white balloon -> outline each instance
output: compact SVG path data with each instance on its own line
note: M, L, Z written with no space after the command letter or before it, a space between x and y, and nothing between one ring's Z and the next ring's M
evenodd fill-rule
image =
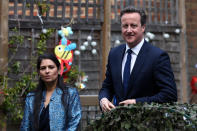
M115 40L115 44L118 45L120 44L120 40Z
M175 33L179 34L180 33L180 29L175 29Z
M148 33L147 31L146 36L150 38L151 40L155 38L155 35L153 33L149 32Z
M86 41L82 44L85 46L88 46L88 41Z
M165 24L168 24L168 21L166 19Z
M47 33L47 29L43 28L45 29L42 29L42 31L45 35Z
M87 48L83 45L81 45L80 48L81 50L85 50Z
M92 39L93 38L89 35L87 38L88 41L91 41Z
M80 51L79 50L75 50L74 53L76 55L80 55Z
M168 33L165 33L164 32L163 37L167 39L171 37L170 36Z
M145 39L148 43L149 42L149 38L147 37L145 37Z
M91 44L93 47L97 45L98 44L94 41L92 41Z
M197 69L197 64L195 64L195 68Z
M92 49L92 54L97 54L97 53L96 49Z

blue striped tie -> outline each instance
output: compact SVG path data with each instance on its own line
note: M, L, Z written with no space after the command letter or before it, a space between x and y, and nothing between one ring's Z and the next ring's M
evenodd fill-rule
M130 75L131 60L131 55L132 51L133 50L129 49L127 51L128 55L127 53L127 59L124 67L123 80L124 94L125 97L128 90L128 87Z

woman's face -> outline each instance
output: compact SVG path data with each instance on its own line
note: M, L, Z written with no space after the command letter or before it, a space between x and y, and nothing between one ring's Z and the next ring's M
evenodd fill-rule
M56 65L52 60L48 59L43 59L41 62L39 72L40 76L43 81L47 83L50 82L55 82L57 80L58 76L58 69Z

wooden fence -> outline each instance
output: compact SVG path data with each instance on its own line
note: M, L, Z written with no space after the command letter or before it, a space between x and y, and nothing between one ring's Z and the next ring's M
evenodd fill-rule
M103 51L102 44L102 35L103 31L102 28L104 20L104 0L9 0L9 29L16 27L20 29L20 33L25 36L25 44L19 47L20 52L14 56L13 60L19 60L26 64L21 65L25 67L27 64L27 62L35 49L35 46L38 41L38 36L42 29L43 28L55 28L55 32L52 36L47 42L48 43L48 47L52 49L58 42L57 30L62 26L66 26L73 19L74 23L71 25L75 35L70 38L72 41L77 43L77 47L79 48L90 34L93 36L93 40L97 42L98 44L96 48L98 52L96 56L91 54L91 49L90 47L84 52L79 56L75 57L75 61L74 64L78 65L82 71L84 71L89 77L88 83L86 88L80 92L80 96L83 109L82 121L80 125L80 130L83 130L90 120L92 120L100 116L101 114L98 104L97 94L102 82L101 78L101 74L105 72L101 70L103 60L102 55ZM174 32L175 28L179 27L178 14L178 4L179 0L111 0L111 21L112 27L111 32L112 36L110 45L114 46L113 42L117 39L120 39L120 19L119 15L121 9L128 5L131 5L144 8L148 14L148 18L147 25L150 27L149 30L159 33L158 37L153 44L155 44L159 41L163 48L168 49L172 55L174 64L174 70L177 74L177 81L179 87L179 73L180 69L179 66L180 64L177 58L179 58L179 50L172 51L170 47L174 44L174 48L178 46L179 38ZM163 40L162 35L163 31L168 32L174 35L171 41ZM37 2L43 3L42 2L46 1L46 4L42 6L38 6ZM10 29L9 36L15 35ZM47 9L47 11L42 14L43 9ZM29 38L33 39L30 42ZM31 52L27 52L28 49Z
M101 113L99 105L98 96L99 95L80 95L80 97L82 108L82 118L81 122L79 126L79 130L83 131L89 123L93 120L100 118L102 113Z

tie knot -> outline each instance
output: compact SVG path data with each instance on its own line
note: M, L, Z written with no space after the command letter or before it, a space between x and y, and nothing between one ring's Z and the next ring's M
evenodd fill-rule
M132 50L130 49L127 50L128 55L130 55L132 52Z

